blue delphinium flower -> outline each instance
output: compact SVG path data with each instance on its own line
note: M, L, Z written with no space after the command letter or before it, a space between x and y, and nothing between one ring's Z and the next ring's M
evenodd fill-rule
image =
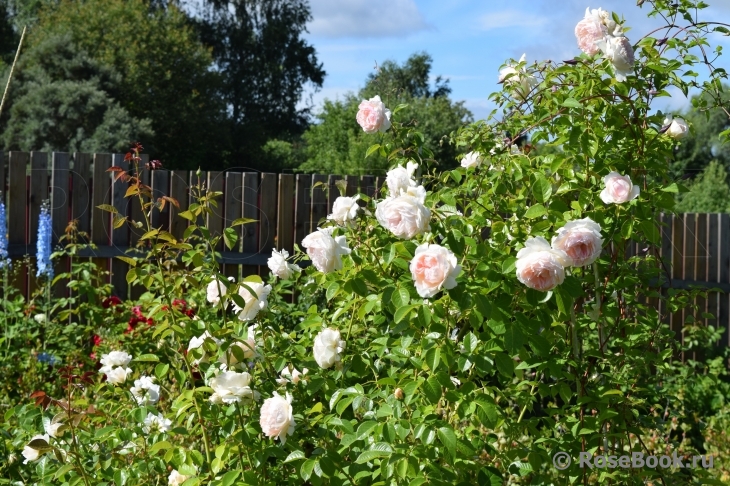
M6 211L5 206L2 200L2 193L0 193L0 269L4 269L7 264L8 268L10 265L10 261L8 258L8 240L7 236L6 215Z
M39 218L37 245L37 271L36 278L45 275L49 280L53 279L54 274L52 264L50 258L52 246L51 242L52 236L52 221L49 209L48 201L44 201Z
M56 365L56 364L60 363L61 360L55 356L45 352L42 352L37 355L37 360L40 362L44 363L48 363L52 366Z

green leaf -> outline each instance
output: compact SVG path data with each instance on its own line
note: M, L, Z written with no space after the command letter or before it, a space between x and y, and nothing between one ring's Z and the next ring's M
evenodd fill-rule
M678 193L680 192L679 187L677 183L671 183L670 185L661 189L664 192L674 193Z
M241 225L258 222L259 221L255 219L245 218L238 218L231 223L231 227L235 227Z
M503 486L503 479L501 473L496 469L492 467L488 466L481 469L478 474L477 481L478 486Z
M229 250L233 250L238 240L238 232L233 228L229 227L224 230L223 235L224 241L226 246Z
M126 283L131 284L136 280L137 276L136 269L134 268L130 268L126 275Z
M436 371L440 363L441 353L440 349L437 346L426 351L425 355L425 359L426 363L432 371Z
M456 458L456 446L457 442L456 435L451 427L445 426L438 429L438 437L441 442L445 447L451 456L454 461Z
M405 306L397 309L394 315L394 320L396 324L400 323L403 319L407 317L414 309L419 307L419 305L408 305L410 306Z
M302 465L300 469L300 474L303 480L308 481L312 474L316 461L313 459L307 459Z
M97 208L102 210L103 211L109 212L113 214L117 214L118 210L112 205L106 204L96 205Z
M549 199L552 193L552 187L550 183L542 176L538 176L535 182L532 187L532 193L536 200L540 203L546 203Z
M658 224L654 221L641 221L639 224L641 230L646 237L648 241L652 243L657 245L661 243L660 238L660 234Z
M562 107L563 106L571 108L576 108L580 109L584 106L577 100L573 98L568 98L562 103Z
M158 356L154 354L146 354L133 358L133 361L138 362L158 362L159 360Z
M524 335L517 323L508 323L506 327L506 331L503 338L506 350L512 355L518 354L525 341L524 339Z
M169 365L164 363L159 363L155 368L155 376L160 380L164 379L166 377L169 370Z
M234 485L236 480L239 476L241 472L242 471L235 470L234 471L230 471L223 475L221 479L221 486L232 486Z
M508 378L512 378L514 370L514 362L512 358L507 355L503 353L497 353L495 356L495 361L498 371L504 376Z
M548 213L546 209L542 204L535 204L528 209L524 217L527 219L534 219L542 216Z
M329 301L333 299L339 290L340 287L338 282L336 281L332 281L328 286L326 292L326 299Z
M435 404L440 400L442 393L440 384L438 380L435 376L431 376L428 380L425 381L423 385L423 390L426 397L431 403Z
M396 308L397 309L406 306L410 303L410 296L408 290L404 288L399 288L391 295L391 301Z
M379 150L381 146L380 144L375 144L371 146L370 146L367 151L365 157L366 158L367 158L375 152Z

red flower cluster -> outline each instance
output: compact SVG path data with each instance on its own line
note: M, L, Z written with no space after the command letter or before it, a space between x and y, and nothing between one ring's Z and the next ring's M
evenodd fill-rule
M94 334L92 338L92 347L96 347L100 345L103 340L99 335ZM96 360L96 353L92 352L89 356L92 360Z
M122 304L122 303L121 299L116 296L111 296L103 300L102 303L102 307L106 309L110 308L111 307L115 307L120 304ZM123 311L120 307L119 309L115 309L119 312Z
M183 299L174 299L172 304L174 308L183 314L192 319L195 315L195 309L191 307L188 307L188 303ZM161 308L166 311L170 309L166 305Z
M145 323L149 326L154 325L154 319L145 317L142 313L140 306L133 306L132 309L132 316L128 322L128 326L124 333L127 334L133 332L139 323Z

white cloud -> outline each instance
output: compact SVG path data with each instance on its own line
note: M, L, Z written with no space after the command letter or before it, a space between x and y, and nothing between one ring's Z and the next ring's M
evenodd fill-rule
M336 38L347 37L402 37L412 33L426 29L427 25L421 13L413 0L311 0L310 4L313 18L312 22L308 24L309 31L316 36Z
M540 27L546 23L548 19L546 17L529 14L514 10L493 12L483 15L480 19L480 25L484 31L503 28L536 28Z

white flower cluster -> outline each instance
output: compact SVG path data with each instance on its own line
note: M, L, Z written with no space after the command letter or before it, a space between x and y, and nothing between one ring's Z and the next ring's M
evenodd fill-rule
M267 265L273 274L282 279L289 279L293 276L295 272L300 272L301 268L295 264L291 264L287 262L289 255L288 251L283 248L280 252L273 248L272 255L267 261Z
M268 296L271 290L271 286L257 281L243 281L237 287L237 293L245 302L244 308L234 302L233 309L238 315L239 320L246 321L253 320L260 310L266 309ZM209 303L216 305L227 296L228 288L226 284L215 278L207 284L207 299ZM229 277L229 281L234 282L233 277Z
M329 273L342 268L342 256L350 253L351 251L344 236L332 237L335 227L329 227L325 228L319 228L314 232L306 236L302 241L301 246L307 249L307 253L315 267L322 273Z
M103 355L100 361L102 365L99 372L106 375L109 383L116 385L124 383L132 370L127 366L132 359L131 355L123 351L114 351Z
M534 74L524 66L526 59L526 54L523 54L519 60L517 65L510 63L499 71L498 83L503 83L507 86L513 89L517 97L522 100L526 99L535 86L537 86L538 81Z
M390 192L387 198L377 204L375 215L379 223L394 234L397 238L410 239L431 229L429 223L431 215L430 210L424 206L427 191L412 178L418 166L412 162L407 162L406 167L398 166L387 173L386 183Z
M155 378L143 375L139 379L135 380L134 385L130 390L131 393L138 405L151 405L157 403L160 397L160 386L154 383L154 379Z

